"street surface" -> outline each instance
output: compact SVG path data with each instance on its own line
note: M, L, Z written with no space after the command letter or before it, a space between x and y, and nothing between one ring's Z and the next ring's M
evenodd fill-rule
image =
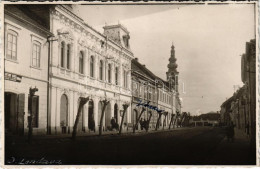
M38 165L39 164L44 164L39 162L40 158L41 159L49 164L53 164L59 160L59 164L75 165L79 164L90 165L115 165L119 164L124 165L212 165L255 165L255 154L253 153L249 154L249 144L247 144L246 139L239 135L235 138L237 138L234 143L229 143L225 138L225 131L223 128L203 127L199 127L195 128L183 128L169 131L150 133L142 133L123 135L124 136L113 135L85 137L78 137L76 141L72 142L69 138L41 139L40 141L30 144L22 142L14 142L7 138L5 160L6 164L27 164L33 164L32 160L38 160Z

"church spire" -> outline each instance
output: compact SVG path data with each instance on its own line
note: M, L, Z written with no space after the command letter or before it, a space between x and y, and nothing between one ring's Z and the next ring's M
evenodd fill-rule
M171 57L169 59L169 63L167 67L168 67L168 72L166 72L167 77L167 81L171 82L169 83L172 84L172 87L175 87L176 91L177 90L176 86L178 85L178 77L179 71L178 73L177 68L178 66L176 62L177 60L175 56L175 48L172 42L171 51Z

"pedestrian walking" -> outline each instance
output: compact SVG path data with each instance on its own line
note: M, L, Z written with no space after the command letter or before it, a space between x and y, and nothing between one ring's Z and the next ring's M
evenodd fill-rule
M227 138L228 142L231 142L229 141L234 142L234 136L235 132L234 131L234 126L235 126L232 121L227 128L226 130Z

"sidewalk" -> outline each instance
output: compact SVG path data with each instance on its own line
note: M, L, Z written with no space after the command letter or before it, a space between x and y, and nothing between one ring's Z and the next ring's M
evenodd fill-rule
M92 139L100 139L110 137L114 137L131 136L135 136L160 132L167 132L175 130L190 129L188 128L183 127L181 128L171 128L170 130L165 128L164 130L160 129L159 128L156 132L154 129L150 129L147 133L145 130L136 130L133 134L133 130L123 131L120 136L118 131L103 131L101 136L99 136L99 131L93 132L94 131L82 133L77 133L76 140L85 139L85 138ZM72 133L68 134L62 134L42 135L33 135L32 138L32 143L30 144L37 144L56 143L69 142L71 141ZM28 144L27 139L27 135L22 136L10 135L6 135L6 142L15 145Z
M250 140L247 136L245 132L243 130L239 130L235 127L235 133L234 142L228 142L227 137L221 140L215 151L213 153L213 159L211 156L211 159L210 164L214 164L231 165L255 165L255 160L256 158L252 152L250 155Z

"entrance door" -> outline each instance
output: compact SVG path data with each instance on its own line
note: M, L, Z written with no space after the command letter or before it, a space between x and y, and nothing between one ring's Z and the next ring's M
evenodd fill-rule
M117 124L118 124L118 105L116 103L114 106L114 118Z
M5 104L5 130L8 132L15 134L23 135L24 133L24 103L25 95L23 94L18 94L7 92L5 92L5 96L4 100Z
M81 114L79 119L78 126L77 128L78 132L84 132L84 121L83 123L84 115L84 105L81 110ZM79 107L80 99L78 102L78 109Z
M111 105L109 102L107 106L106 105L105 116L105 128L108 129L111 127Z
M68 101L67 96L63 94L61 98L60 109L60 124L62 131L62 133L67 133L68 131L67 132L68 120Z
M88 104L88 127L90 130L94 130L95 128L94 113L94 104L92 100L90 100Z

